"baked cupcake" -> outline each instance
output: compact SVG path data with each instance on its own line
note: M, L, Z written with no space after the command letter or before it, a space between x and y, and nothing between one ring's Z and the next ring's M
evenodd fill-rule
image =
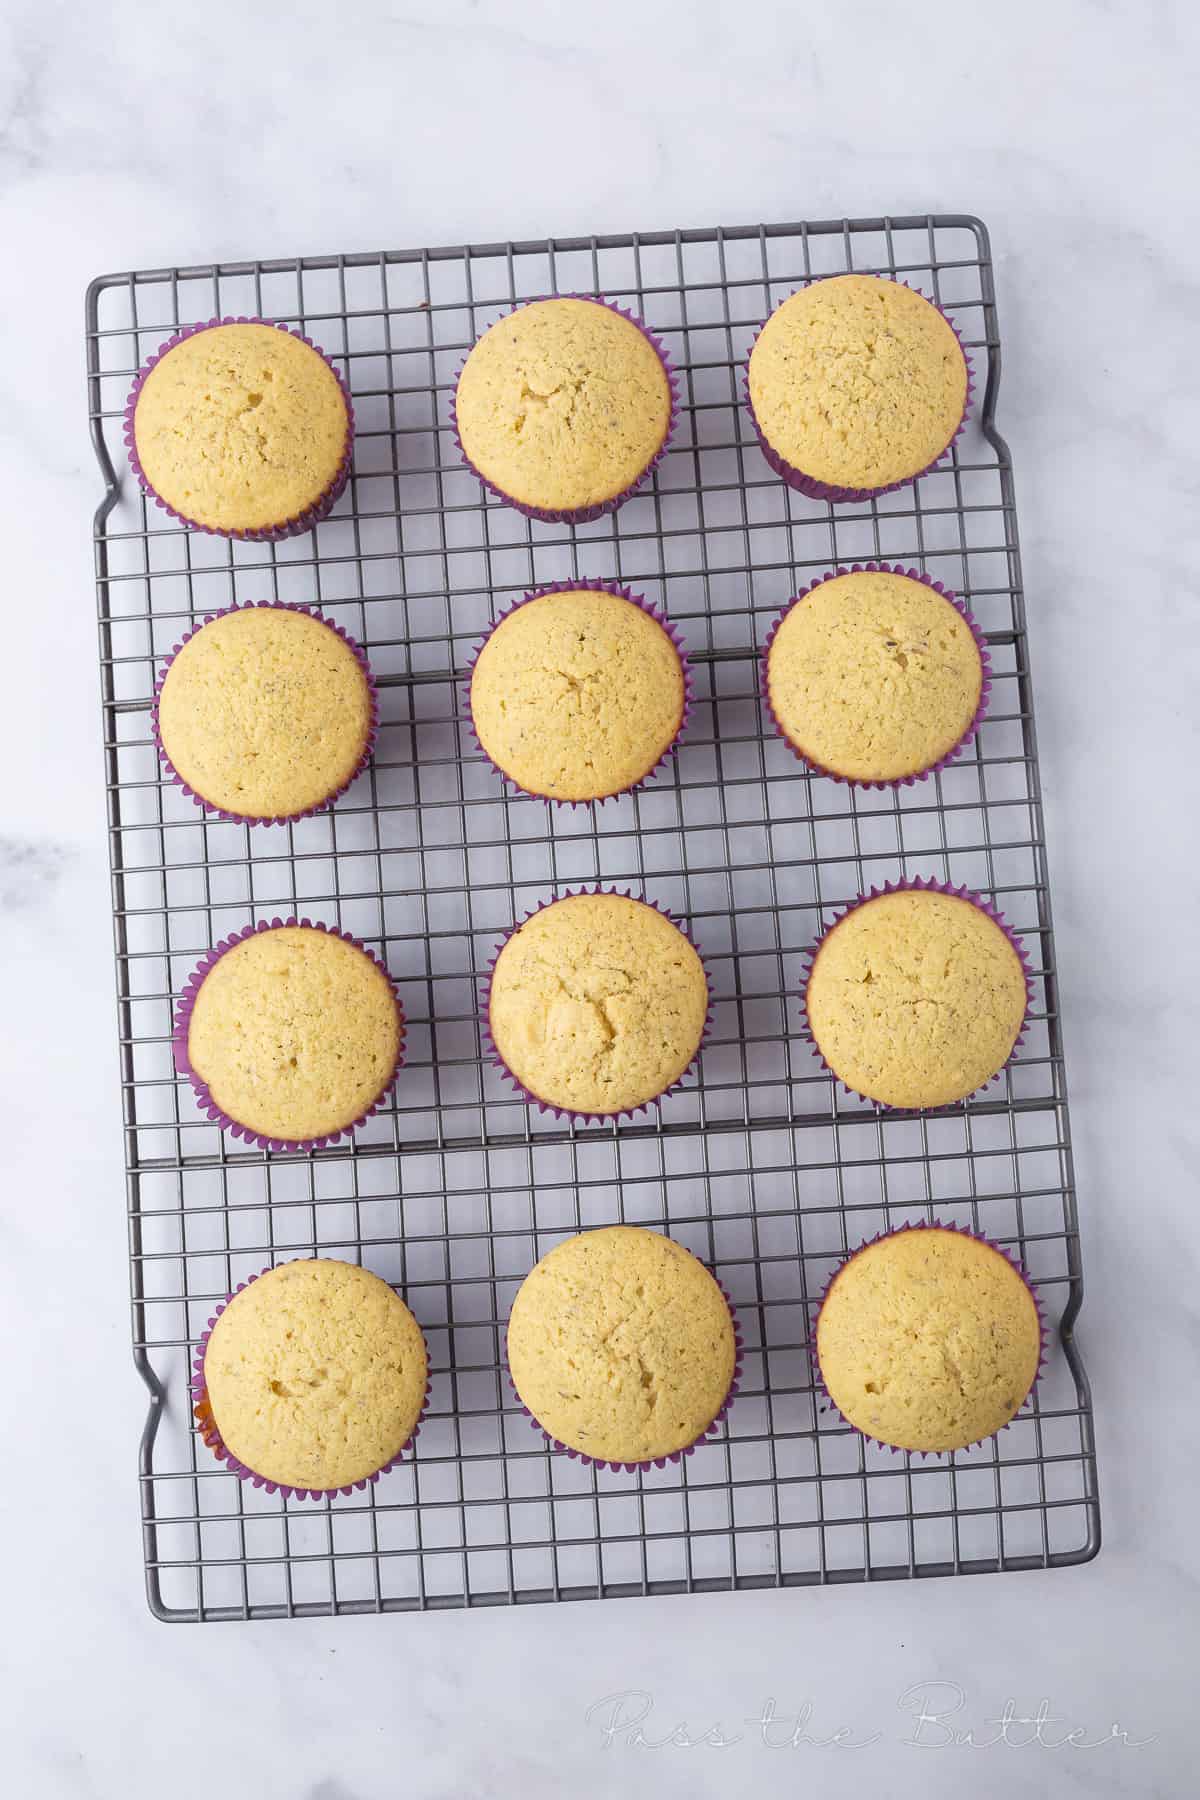
M768 636L762 667L763 695L777 729L796 754L817 772L845 781L871 787L909 783L950 761L974 735L986 708L990 666L979 630L965 608L944 587L916 571L870 564L822 577L788 605Z
M736 1389L740 1340L724 1291L700 1262L673 1239L638 1227L614 1226L585 1232L556 1246L528 1274L514 1301L507 1329L507 1358L513 1387L535 1425L560 1448L589 1460L632 1469L677 1459L703 1438L723 1415Z
M818 499L862 499L904 485L937 464L962 427L969 401L971 371L955 329L935 305L901 282L868 275L850 274L816 280L785 300L766 321L753 346L748 365L747 396L751 418L769 465L791 486Z
M557 899L532 914L506 938L492 966L485 1005L485 1024L499 1062L525 1094L545 1109L587 1117L609 1117L639 1109L675 1086L697 1057L707 1024L708 982L699 954L673 921L647 902L613 892L595 890Z
M212 616L174 648L156 688L152 727L167 774L201 805L225 818L253 823L281 822L321 810L343 792L368 763L375 736L378 710L373 682L363 650L337 626L309 608L268 602L229 609Z
M813 1336L820 1379L833 1405L858 1432L893 1448L932 1453L959 1450L996 1433L1011 1421L1031 1393L1042 1357L1042 1327L1037 1301L1024 1275L1006 1254L987 1240L958 1229L937 1225L903 1227L861 1246L836 1272L820 1305Z
M467 464L494 494L533 518L581 523L614 509L634 492L662 455L675 425L675 380L663 347L639 320L608 302L587 295L534 300L498 320L477 340L458 377L452 411L453 429Z
M428 1362L423 1335L410 1310L387 1283L363 1268L332 1259L292 1261L251 1278L218 1310L201 1342L193 1383L194 1413L205 1442L232 1471L256 1485L315 1499L361 1487L392 1466L416 1435L427 1392Z
M126 409L125 436L132 467L146 493L185 525L232 537L266 539L285 537L310 528L326 515L347 483L353 439L353 412L344 383L324 354L301 334L263 320L227 319L188 327L166 342L137 375Z
M650 604L615 583L571 581L526 596L494 626L477 654L470 676L469 701L474 732L484 753L500 773L532 795L555 801L578 803L607 798L636 786L667 756L682 728L689 700L689 676L671 626Z
M218 945L197 967L178 1003L173 1039L176 1067L187 1076L208 1118L262 1148L311 1149L333 1141L377 1110L393 1083L403 1055L404 1020L395 988L384 966L356 940L325 926L293 919L249 928Z
M855 902L822 937L813 954L804 999L808 1030L825 1064L847 1088L891 1108L922 1109L946 1105L971 1095L999 1074L1019 1041L1030 997L1025 956L999 914L977 895L918 881L876 890Z

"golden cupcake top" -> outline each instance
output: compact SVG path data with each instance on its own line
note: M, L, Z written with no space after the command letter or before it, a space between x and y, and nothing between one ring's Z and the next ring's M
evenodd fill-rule
M974 1093L1004 1067L1021 1029L1028 1001L1023 962L1003 928L971 901L935 890L912 889L879 895L853 908L820 941L807 984L806 1006L811 1033L828 1066L849 1088L892 1107L916 1109L945 1105Z
M838 1271L821 1306L816 1329L817 1360L828 1394L844 1417L862 1432L897 1448L930 1452L957 1450L997 1432L1017 1413L1031 1389L1040 1361L1040 1325L1036 1305L1024 1280L1001 1252L982 1240L945 1228L900 1230L860 1249Z
M169 665L158 700L159 735L170 765L195 794L213 806L248 818L286 818L321 804L350 781L366 749L372 722L371 692L364 667L350 645L329 624L310 614L276 607L247 607L215 617L190 638Z
M585 1232L553 1248L527 1276L514 1302L507 1332L507 1359L520 1400L544 1430L561 1443L600 1461L638 1462L667 1456L692 1444L710 1426L727 1399L735 1370L736 1340L729 1309L716 1281L695 1257L668 1237L637 1227L615 1226Z
M784 301L768 319L751 350L748 393L761 432L778 455L803 473L830 486L870 489L909 479L923 471L948 447L961 421L967 398L967 364L953 328L932 303L900 282L854 274L816 280Z
M640 328L605 304L573 297L535 301L500 319L481 336L469 354L458 381L454 407L458 432L466 458L489 483L522 506L574 512L615 498L638 480L663 445L671 416L671 392L662 360Z
M958 744L974 719L983 686L983 662L975 637L959 609L930 586L902 573L862 570L824 581L792 605L775 632L767 656L767 686L772 710L785 738L813 764L848 780L888 782L929 769Z
M386 1089L396 1068L402 1037L401 1013L389 980L372 958L355 944L312 926L292 925L253 933L222 954L203 977L187 1024L187 1057L192 1071L206 1084L215 1105L241 1126L272 1140L304 1141L337 1133L362 1117Z
M325 357L293 333L262 323L227 323L194 332L165 353L148 373L134 406L133 431L137 456L148 485L185 519L225 532L269 529L299 517L325 494L337 475L348 446L350 423L344 394Z
M476 734L491 761L527 791L560 801L587 801L620 792L648 775L673 741L682 723L685 700L684 677L679 655L664 626L631 600L599 588L541 594L517 607L498 623L480 651L471 679L470 702Z
M495 1047L507 1068L534 1097L568 1112L608 1114L636 1107L659 1096L685 1072L699 1049L708 1009L707 979L698 953L681 931L651 905L614 894L586 894L559 899L525 921L504 944L491 975L489 1025Z
M204 1355L203 1374L207 1398L197 1410L203 1426L211 1419L227 1449L250 1471L278 1484L305 1489L333 1489L364 1480L392 1460L406 1444L422 1411L427 1379L427 1353L418 1322L388 1284L367 1270L338 1260L292 1261L260 1276L233 1297L213 1327Z

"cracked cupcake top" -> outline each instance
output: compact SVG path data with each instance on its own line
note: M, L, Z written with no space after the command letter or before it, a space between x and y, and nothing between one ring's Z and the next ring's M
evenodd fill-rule
M476 734L492 762L528 792L561 801L587 801L615 794L637 783L653 769L680 729L686 696L679 654L662 624L631 600L600 589L543 593L513 609L494 629L479 654L471 679L470 702Z
M791 605L774 635L767 657L767 684L772 711L787 741L813 764L850 781L893 781L928 770L959 743L975 716L982 688L983 666L978 645L966 620L950 601L923 582L895 572L861 570L825 580Z
M828 1394L845 1418L862 1432L896 1448L933 1452L963 1448L998 1431L1017 1413L1032 1387L1040 1359L1040 1323L1035 1302L1022 1276L996 1247L971 1235L938 1227L899 1230L862 1247L843 1265L828 1289L816 1322L816 1355Z
M556 1246L529 1273L515 1299L507 1330L507 1359L520 1400L550 1437L599 1461L638 1462L665 1456L686 1448L705 1432L727 1399L735 1368L736 1340L729 1308L716 1281L696 1258L669 1237L637 1227L615 1226L585 1232Z
M638 480L663 445L670 419L671 393L664 365L653 344L639 327L608 305L582 298L537 300L500 319L481 336L467 358L456 387L455 411L459 435L466 458L492 486L526 507L573 512L615 499Z
M885 893L853 907L821 940L811 969L805 1000L810 1030L825 1061L848 1088L891 1107L917 1109L945 1105L976 1092L1004 1067L1020 1032L1028 1001L1023 963L1004 929L971 900L929 889Z
M292 332L261 323L220 324L191 334L164 354L149 373L136 400L133 423L136 452L148 485L185 519L225 532L270 529L298 517L323 497L337 475L348 446L350 423L343 391L323 355Z
M197 1411L210 1416L227 1449L252 1472L286 1486L329 1490L363 1480L392 1460L408 1441L423 1406L428 1362L422 1332L410 1311L387 1283L361 1267L330 1259L289 1262L260 1276L233 1297L215 1324L205 1350L203 1371L207 1400Z
M774 451L794 468L822 483L867 491L910 479L925 470L949 445L962 419L967 393L967 365L954 330L934 305L901 282L853 274L817 280L786 299L767 320L753 347L749 363L749 396L759 428Z
M694 946L672 922L647 903L614 894L586 894L559 899L525 921L504 943L492 973L489 1002L489 1029L498 1054L515 1078L536 1098L572 1113L612 1114L641 1105L661 1095L687 1070L699 1048L707 1015L708 991L704 968Z

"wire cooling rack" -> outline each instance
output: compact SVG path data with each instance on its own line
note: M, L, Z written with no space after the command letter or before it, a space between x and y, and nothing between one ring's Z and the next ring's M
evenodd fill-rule
M95 536L136 1365L150 1393L139 1478L150 1607L163 1620L252 1618L887 1579L1075 1564L1096 1553L1099 1522L1089 1390L1073 1333L1081 1276L1010 458L994 424L1001 356L987 234L979 221L956 216L791 224L201 266L102 276L86 296L90 427L105 486ZM720 1434L680 1464L640 1475L605 1473L548 1452L515 1406L500 1371L503 1326L520 1278L560 1236L618 1219L665 1229L714 1266L736 1301L749 1345L742 1392ZM264 1265L313 1253L359 1260L403 1290L431 1344L433 1400L414 1458L364 1493L315 1504L243 1486L198 1443L189 1414L188 1358L218 1300ZM1054 1330L1035 1408L982 1448L926 1460L868 1446L817 1405L805 1344L814 1299L845 1250L885 1226L935 1217L980 1228L1017 1251L1038 1281ZM698 1075L643 1122L564 1126L526 1107L480 1056L479 977L505 928L556 889L595 880L640 889L684 918L715 978L715 1027ZM870 884L918 873L968 885L993 897L1024 937L1037 969L1033 1024L1018 1061L983 1097L921 1117L888 1116L838 1090L797 1033L801 955L840 906ZM171 1066L171 1001L203 950L248 921L295 913L350 929L382 953L400 985L411 1036L395 1101L344 1144L309 1156L250 1151L207 1122ZM954 315L982 378L975 416L945 467L898 494L834 509L792 493L765 467L740 400L740 372L757 323L804 278L851 269L896 274L936 296ZM274 546L236 543L182 529L143 500L126 466L119 419L135 369L180 324L242 313L299 325L347 374L360 424L350 489L316 532ZM926 569L966 599L988 634L996 679L991 714L968 755L929 782L878 794L808 777L763 721L756 688L756 653L778 608L816 573L872 557ZM663 335L682 374L682 426L652 485L613 516L579 528L534 523L488 498L462 466L447 423L454 374L472 340L514 300L557 291L595 291L632 307ZM529 586L576 576L617 577L668 609L692 654L698 700L678 759L638 794L575 812L508 795L468 739L461 676L488 622ZM366 645L381 684L382 726L375 763L330 815L266 829L210 821L160 775L149 728L156 663L209 610L260 598L315 602Z

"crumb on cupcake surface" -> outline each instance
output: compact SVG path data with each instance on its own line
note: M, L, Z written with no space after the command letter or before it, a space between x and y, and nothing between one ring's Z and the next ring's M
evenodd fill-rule
M271 529L295 519L320 500L335 480L347 448L350 422L343 391L323 356L294 333L261 323L227 323L194 332L165 353L148 374L135 403L133 425L136 452L148 485L185 519L225 532Z
M913 478L945 452L961 422L967 395L967 364L953 329L933 304L901 282L853 274L817 280L785 300L767 320L752 349L749 365L749 395L758 426L774 451L795 469L829 486L868 490Z
M514 609L495 627L477 658L471 681L470 704L477 736L490 760L527 791L557 800L585 801L617 793L641 780L657 763L680 730L686 690L679 655L663 625L629 599L601 589L542 593Z
M303 1489L333 1489L367 1478L392 1460L407 1442L423 1408L428 1362L422 1333L408 1308L385 1281L359 1267L331 1259L289 1262L258 1277L232 1298L216 1322L205 1350L203 1370L208 1412L227 1449L248 1469L270 1481Z
M934 890L911 890L881 894L851 909L820 941L808 981L805 1006L812 1035L829 1068L851 1089L892 1107L916 1109L945 1105L974 1093L1000 1071L1011 1053L1025 1017L1028 993L1022 961L1002 927L972 901Z
M609 1114L636 1107L658 1097L686 1071L699 1049L707 1014L708 990L703 964L693 945L670 920L646 903L614 894L586 894L559 899L524 922L505 943L492 972L488 1012L491 1036L502 1061L521 1084L538 1099L569 1112Z
M793 604L776 630L767 655L767 685L773 713L788 741L813 764L851 781L892 781L927 770L958 745L976 714L982 689L984 664L968 622L951 602L927 584L901 573L861 570L826 579Z
M713 1421L728 1396L736 1361L736 1342L730 1311L716 1281L696 1258L669 1237L637 1227L614 1226L583 1232L552 1249L527 1276L514 1302L507 1332L507 1362L521 1401L549 1436L600 1461L637 1462L670 1455L693 1443Z
M267 1138L301 1142L339 1132L365 1114L386 1088L394 1072L402 1039L401 1015L389 980L360 947L312 926L295 925L255 932L222 954L204 976L193 1005L187 1031L187 1056L192 1070L206 1083L215 1104L238 1124Z
M639 327L605 304L571 297L534 301L497 321L475 343L460 374L454 399L458 433L467 459L499 491L525 506L574 512L614 499L637 481L663 446L670 419L672 395L660 355Z
M897 1231L863 1247L845 1263L832 1282L818 1316L815 1342L821 1374L833 1402L849 1423L882 1442L903 1449L936 1452L963 1448L998 1431L1017 1413L1031 1389L1040 1359L1040 1323L1036 1306L1024 1280L1004 1255L982 1240L960 1232L932 1227Z
M371 728L371 694L366 672L350 645L324 621L307 613L275 607L244 607L212 619L185 643L168 668L158 701L159 730L164 750L174 770L199 797L222 810L252 818L285 818L318 805L348 782L362 758Z

